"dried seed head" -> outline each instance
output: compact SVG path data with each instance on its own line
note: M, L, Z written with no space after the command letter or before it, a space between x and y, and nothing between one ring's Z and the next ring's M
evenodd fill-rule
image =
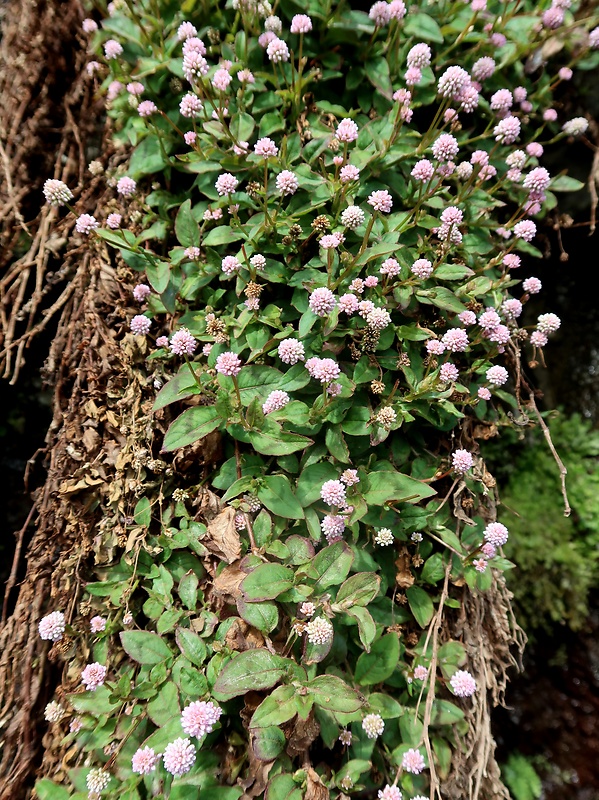
M385 384L381 381L373 380L370 385L370 389L373 394L378 395L382 394L385 389Z
M312 223L312 228L319 232L324 232L330 229L330 222L328 218L324 215L318 215Z
M251 297L254 298L259 297L264 287L250 280L244 290L245 295L249 298Z
M294 239L299 237L302 233L302 229L300 225L298 224L294 224L290 227L289 231L289 235Z

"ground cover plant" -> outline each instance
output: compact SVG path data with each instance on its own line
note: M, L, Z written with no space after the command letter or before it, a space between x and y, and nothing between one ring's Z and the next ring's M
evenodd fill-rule
M555 87L599 62L597 19L582 16L576 3L503 2L377 3L363 11L345 1L270 4L245 0L180 4L126 0L82 21L90 52L87 74L104 97L115 143L132 149L131 157L90 162L90 177L102 178L113 196L103 207L84 207L80 188L49 177L43 193L57 215L76 214L76 232L90 250L116 260L132 285L131 312L120 341L154 395L148 431L159 431L160 447L135 451L135 478L106 498L94 540L95 559L74 602L48 609L38 629L64 664L62 685L44 715L78 760L64 777L44 776L35 787L41 800L75 797L268 798L378 797L382 799L505 796L494 762L488 710L501 696L515 631L501 573L513 566L501 553L510 531L497 518L496 484L479 455L478 441L512 420L542 422L523 360L538 359L561 321L547 309L531 331L518 325L524 303L542 290L536 228L562 191L581 189L582 183L543 168L543 151L558 139L585 136L587 119L567 117L552 97ZM135 433L135 414L119 432Z

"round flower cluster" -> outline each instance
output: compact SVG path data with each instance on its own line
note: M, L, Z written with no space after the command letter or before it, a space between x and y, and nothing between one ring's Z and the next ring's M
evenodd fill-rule
M138 749L133 755L131 764L133 773L144 775L150 774L155 768L160 758L151 747L146 746L146 747Z
M378 800L402 800L402 794L398 786L392 785L387 784L384 789L378 791Z
M468 671L462 670L457 670L450 679L450 684L455 695L459 697L469 697L473 695L476 690L476 683L472 675Z
M135 193L137 185L135 181L131 177L125 176L118 180L116 188L118 194L124 197L128 197L133 195Z
M62 181L53 179L49 179L45 181L43 188L43 192L47 203L56 207L62 206L69 202L73 198L73 194L67 185Z
M57 701L52 701L46 705L44 712L44 719L51 723L59 722L63 718L65 714L65 710Z
M192 355L195 351L198 343L188 329L183 327L176 332L171 338L169 346L172 353L181 356Z
M321 317L324 317L331 313L335 307L336 303L335 297L332 291L325 287L322 287L314 290L311 294L309 300L309 307L312 311L312 312Z
M288 170L284 170L276 177L276 187L279 192L284 195L293 195L297 190L299 185L298 180L295 174Z
M94 216L87 214L82 214L77 218L75 226L77 232L88 235L93 231L99 228L99 223Z
M144 315L135 315L130 322L130 328L133 334L138 335L147 335L150 330L152 322L149 318Z
M369 739L374 739L383 734L385 726L384 720L382 718L379 714L372 713L365 716L362 722L362 727Z
M346 487L340 480L330 480L325 482L321 488L320 495L324 502L331 506L343 507L346 502Z
M340 369L338 365L333 359L327 358L322 359L314 356L306 361L306 367L311 377L319 381L325 385L337 379L340 374Z
M486 378L488 382L496 386L500 386L506 383L508 379L508 373L506 369L501 366L495 365L487 370L486 374Z
M362 209L355 205L351 205L344 210L341 215L341 224L353 230L357 229L364 221L365 215Z
M497 522L493 522L486 526L483 532L484 540L497 548L504 545L507 542L509 534L507 527L501 523Z
M206 702L202 701L195 701L184 709L181 716L181 726L184 732L190 736L199 738L211 732L214 726L222 714L222 709L217 705L211 701Z
M321 529L325 536L329 544L342 539L345 528L345 520L342 516L330 514L323 518L320 524Z
M322 645L332 641L334 633L333 626L329 620L324 617L316 617L308 622L306 626L306 633L309 643L316 645Z
M103 685L106 677L107 668L97 662L93 662L84 668L81 673L81 681L88 691L94 691L98 688Z
M108 785L110 780L110 775L106 770L98 768L91 769L86 778L86 784L88 791L90 800L97 799Z
M268 396L262 407L263 413L266 415L274 411L284 408L289 402L290 398L287 392L279 390L273 390Z
M463 475L471 469L474 463L473 457L471 453L464 449L457 449L452 455L452 465L455 472Z
M387 546L393 544L394 538L392 531L388 528L382 528L377 531L374 537L375 543L381 546Z
M305 359L304 344L294 339L285 339L279 343L277 352L282 362L291 365L296 364L296 363Z
M410 747L404 754L402 758L402 768L407 772L414 774L420 774L425 767L425 762L423 757L419 750Z
M290 28L290 33L295 34L304 34L310 32L312 29L312 22L309 16L302 14L297 14L292 17Z
M55 642L63 638L65 630L65 617L63 612L55 611L43 617L38 624L38 630L41 639Z
M195 747L188 738L178 738L166 746L163 757L164 768L175 777L179 777L189 772L195 762L196 756Z
M360 170L356 167L352 165L346 165L341 168L339 175L340 183L347 183L358 180L360 174Z
M378 190L372 192L366 201L373 207L373 209L381 213L389 213L391 210L393 205L393 201L391 196L387 190Z
M237 354L233 352L229 351L219 355L216 361L215 368L218 373L230 377L234 377L238 375L241 370L242 363Z
M358 138L359 130L357 124L349 118L344 118L338 125L336 132L336 137L340 142L349 143L353 142Z
M239 183L238 179L230 173L224 173L218 177L215 183L215 187L219 196L229 195L235 192Z

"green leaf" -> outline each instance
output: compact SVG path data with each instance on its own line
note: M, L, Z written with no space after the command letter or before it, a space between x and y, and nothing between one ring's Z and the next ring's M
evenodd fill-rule
M272 602L247 602L239 597L236 602L238 611L241 617L248 623L262 632L267 634L273 631L277 627L279 620L279 612L276 604Z
M335 602L335 606L345 609L355 606L366 606L376 597L380 589L381 580L379 576L373 573L367 572L360 572L347 579L341 586L337 594Z
M433 585L437 584L443 577L445 573L445 568L442 555L439 553L434 553L425 563L422 569L421 576L422 580Z
M266 563L259 566L243 579L239 587L245 600L249 602L254 602L272 599L285 592L293 586L294 572L287 567L278 564Z
M291 662L262 648L257 648L240 653L227 663L218 676L213 691L217 699L226 700L242 695L251 690L259 691L263 689L270 688L279 682Z
M160 145L160 139L156 136L146 136L134 150L131 156L129 164L128 175L137 180L143 176L152 174L161 171L164 167L166 163Z
M324 709L333 712L353 713L359 710L365 703L364 698L356 691L349 686L339 677L332 675L323 675L313 679L306 686L315 703Z
M180 207L175 220L175 233L179 242L182 247L199 246L200 242L200 237L198 224L192 214L191 209L191 200L187 199Z
M340 462L344 464L349 464L351 459L348 447L342 432L341 425L330 425L326 427L325 438L325 442L330 454Z
M294 686L279 686L270 695L263 700L254 713L250 721L250 729L257 728L265 728L275 725L281 725L294 717L297 712L297 707L295 701L297 690Z
M171 268L169 262L156 261L147 263L146 268L146 272L149 282L152 287L158 294L162 294L167 289L171 274Z
M444 40L441 29L435 19L423 13L417 13L408 15L404 27L404 34L408 36L415 36L418 40L431 41L437 43L442 44Z
M251 744L255 755L259 760L268 761L274 760L284 749L286 742L286 738L284 733L279 727L273 726L263 728L259 728L252 731L251 736Z
M454 264L445 264L438 267L435 271L434 275L436 279L447 280L460 280L474 275L474 271L464 265Z
M127 654L135 661L142 664L156 664L161 663L172 657L173 653L163 639L157 634L147 631L120 631L120 637L122 645Z
M194 632L186 628L180 627L176 629L175 638L178 646L184 656L193 664L199 667L202 666L207 656L207 647L203 640Z
M267 509L278 516L287 519L303 519L304 517L302 506L292 491L288 477L280 475L271 475L263 479L262 483L257 490L257 495L259 499Z
M258 397L262 400L266 399L269 393L275 389L279 389L283 376L281 372L271 367L255 365L250 365L243 368L238 375L238 383L242 402L245 406L249 405L254 398Z
M373 693L368 696L368 700L369 710L373 713L378 713L384 719L394 719L398 718L402 715L403 711L401 706L396 699L387 694L381 693Z
M363 494L366 503L370 506L380 506L390 501L416 503L423 499L433 496L436 492L429 485L401 473L393 471L376 471L369 474L367 480L367 489Z
M169 452L194 443L218 428L221 423L221 418L215 406L195 406L186 410L171 423L164 438L163 452Z
M453 703L442 699L434 699L431 719L432 725L441 725L454 724L460 721L464 718L464 712L457 706Z
M313 444L313 440L305 436L285 431L280 427L279 430L271 432L260 431L250 431L248 435L248 439L256 451L265 455L279 456L292 454ZM230 432L232 425L229 429Z
M387 633L373 644L369 653L364 653L360 655L356 664L355 679L361 685L372 685L383 682L393 674L399 659L399 639L396 633Z
M341 584L349 572L353 559L353 554L345 542L339 541L324 548L316 555L310 567L308 575L314 580L314 588L317 593L330 586Z
M347 609L346 614L356 620L358 624L359 636L361 642L367 652L370 652L370 647L376 635L376 625L369 611L365 608L357 606Z
M279 774L269 781L263 800L302 800L303 794L291 775L287 774Z
M157 395L152 408L153 412L159 410L174 402L185 399L199 393L200 390L187 364L183 364L175 376L168 381L160 390Z
M228 226L222 225L212 229L203 240L203 246L217 246L231 243L245 238L244 233L238 230L233 230Z
M137 503L134 509L134 519L136 524L148 528L151 522L151 507L150 500L146 497L142 497Z
M390 100L393 93L393 89L390 77L388 59L382 58L368 60L365 64L365 73L370 81L380 94Z
M176 685L170 681L164 684L154 699L148 702L147 707L148 714L150 718L157 726L161 726L180 714L179 696Z
M70 792L66 788L55 783L47 778L45 778L38 781L35 785L35 791L36 797L40 800L69 800L70 796Z
M296 495L302 507L306 508L320 499L320 493L322 485L326 481L338 478L339 471L328 461L323 461L313 464L311 464L303 469L297 484Z
M416 298L422 303L434 305L442 309L454 312L458 314L465 310L465 306L460 302L452 291L446 287L438 286L433 289L416 291Z
M428 593L418 586L411 586L406 589L406 594L410 608L416 620L422 628L426 627L430 622L434 613L434 605Z
M198 576L191 570L187 571L179 581L178 593L185 606L190 610L194 610L196 607L199 582Z
M578 191L586 185L582 182L566 175L559 175L551 181L550 187L551 191L564 192Z

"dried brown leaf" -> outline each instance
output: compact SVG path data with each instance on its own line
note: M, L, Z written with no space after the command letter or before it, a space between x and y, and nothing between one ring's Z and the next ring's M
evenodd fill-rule
M216 516L212 521L208 523L206 536L203 540L203 544L207 547L209 551L217 555L230 564L239 559L241 554L241 541L234 524L235 510L231 507L227 507Z

